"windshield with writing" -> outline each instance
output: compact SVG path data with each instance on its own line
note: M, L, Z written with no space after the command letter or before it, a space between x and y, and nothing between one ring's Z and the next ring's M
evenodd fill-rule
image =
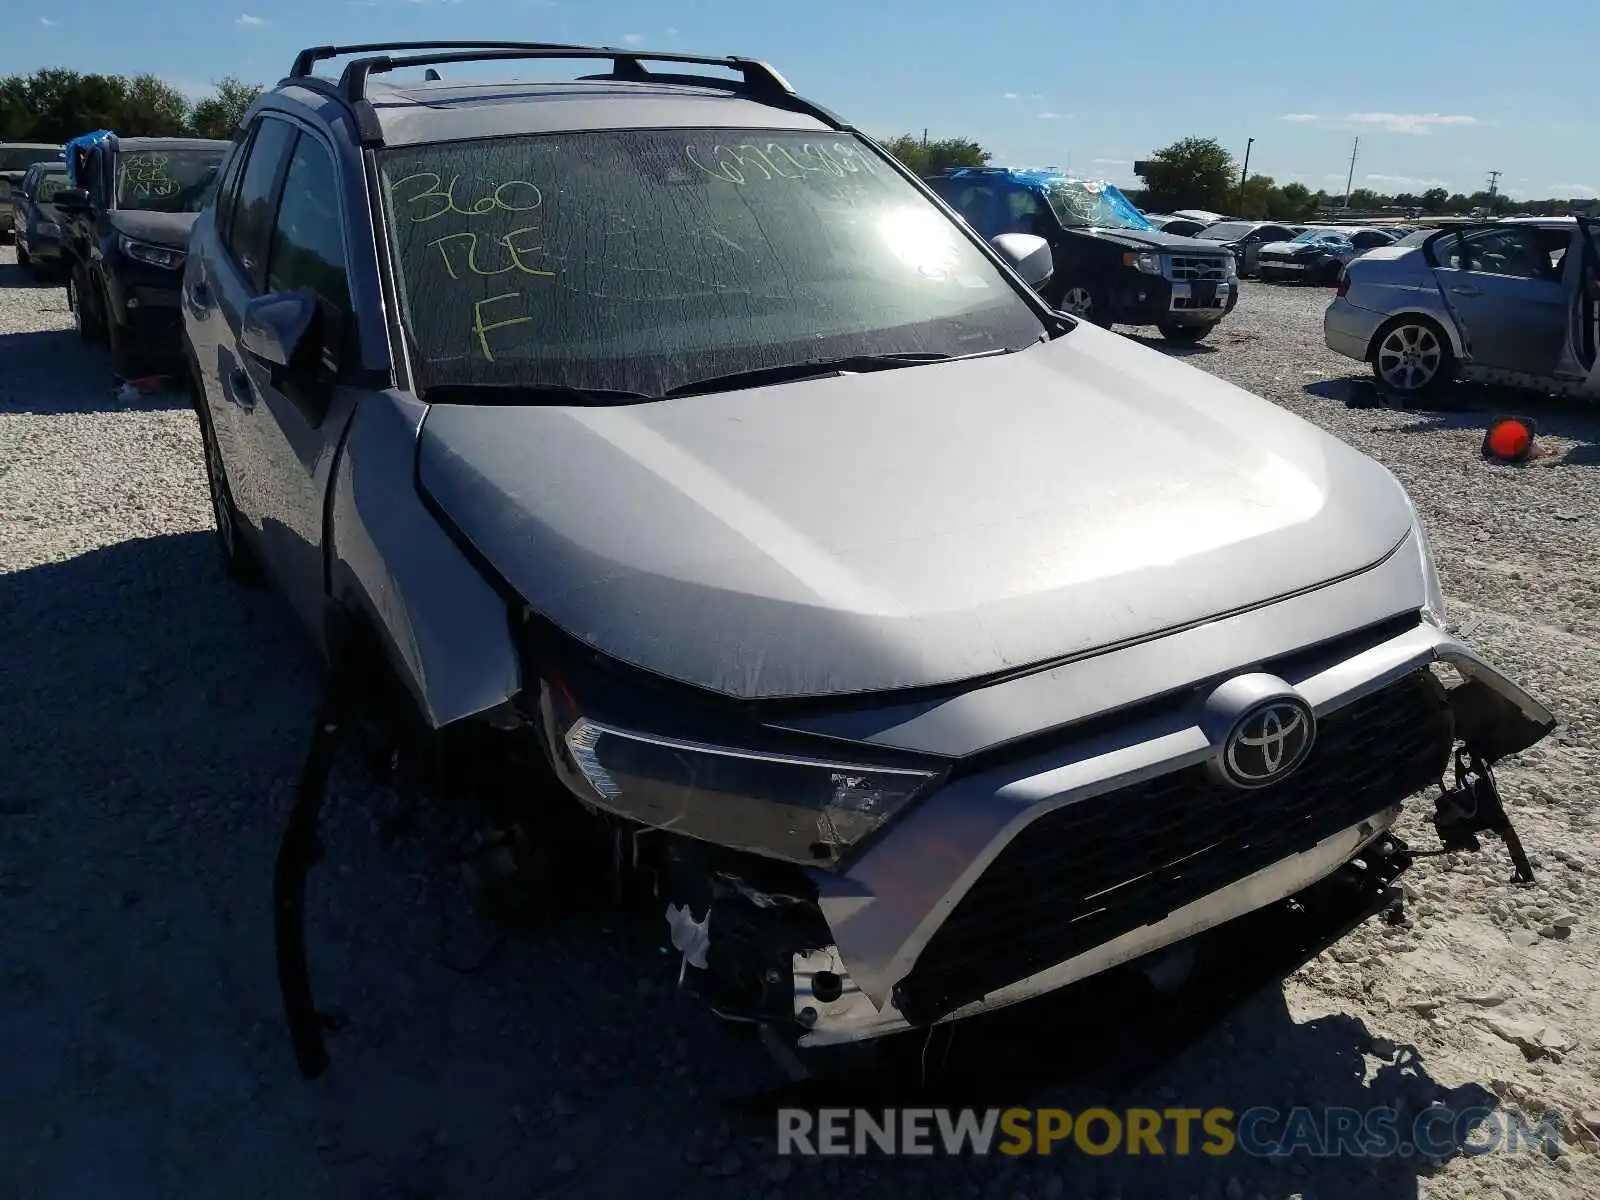
M707 377L859 355L958 355L1026 347L1045 332L1038 316L962 231L863 144L845 135L748 130L679 129L552 134L396 148L380 155L388 222L400 270L403 314L424 389L444 385L535 384L656 395Z
M176 213L198 213L222 158L222 150L121 151L116 158L116 207L120 209Z

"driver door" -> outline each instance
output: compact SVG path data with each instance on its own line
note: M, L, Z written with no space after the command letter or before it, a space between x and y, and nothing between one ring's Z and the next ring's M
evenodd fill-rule
M259 547L269 569L314 637L322 633L325 594L325 505L340 439L354 409L356 391L337 386L346 366L359 366L350 296L342 200L344 194L332 149L314 133L300 128L288 150L286 162L267 201L259 272L250 277L228 320L234 366L231 381L239 402L235 414L236 452L251 474L251 485L234 498L246 521L259 533ZM316 298L323 332L321 383L309 387L285 377L281 370L252 354L242 342L243 317L251 299L287 292L305 292Z
M1535 227L1496 225L1468 231L1460 238L1458 254L1435 261L1434 273L1444 301L1455 320L1473 362L1480 366L1547 376L1556 369L1567 336L1568 308L1564 286L1552 269L1549 253L1542 245Z

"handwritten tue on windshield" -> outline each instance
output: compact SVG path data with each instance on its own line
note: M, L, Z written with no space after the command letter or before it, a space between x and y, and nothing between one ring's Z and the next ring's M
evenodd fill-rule
M445 231L425 243L429 261L437 264L451 281L508 276L508 290L472 301L472 329L485 361L495 361L489 338L490 332L533 322L534 318L526 315L487 319L485 309L523 298L513 281L556 276L548 266L540 236L539 214L545 195L536 182L512 178L483 189L462 186L462 175L422 170L392 182L389 189L401 219L414 226L425 226L448 217L438 228ZM881 169L858 150L844 143L787 146L772 143L684 147L687 164L708 178L738 188L782 181L836 181L864 173L876 177Z

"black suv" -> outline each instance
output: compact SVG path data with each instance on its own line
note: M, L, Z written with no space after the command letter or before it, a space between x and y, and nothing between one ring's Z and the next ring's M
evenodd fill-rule
M77 152L73 167L76 185L55 193L54 204L63 217L63 239L69 277L69 295L80 334L88 340L109 345L116 373L126 380L144 371L181 362L179 293L187 240L230 142L206 139L109 137Z
M1005 233L1037 234L1051 243L1055 269L1041 292L1054 307L1108 327L1114 324L1157 327L1165 339L1197 343L1238 304L1237 265L1232 253L1211 242L1166 233L1153 226L1119 190L1110 184L1081 180L1057 172L984 167L948 169L924 180L986 239Z

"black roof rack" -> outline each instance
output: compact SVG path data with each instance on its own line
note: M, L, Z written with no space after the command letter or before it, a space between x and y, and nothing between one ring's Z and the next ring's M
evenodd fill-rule
M351 54L385 51L440 49L453 50L570 49L575 47L564 44L499 41L450 41L381 42L343 45L327 45L304 48L297 55L290 70L289 78L310 77L317 63Z
M647 52L600 47L541 45L533 44L523 48L476 49L440 54L421 54L395 58L387 55L354 59L343 69L339 88L352 103L366 98L366 85L369 75L401 69L459 62L564 59L610 59L614 67L610 76L592 77L643 82L662 79L643 68L644 60L721 67L739 71L745 88L755 94L789 98L795 96L794 89L773 68L757 60L734 57L710 57L671 52Z
M766 62L737 56L714 57L667 51L661 52L559 43L476 41L443 41L435 42L395 42L307 47L299 52L284 83L294 83L343 100L353 110L366 146L383 145L382 132L366 92L370 75L409 68L466 62L546 60L610 60L610 73L580 76L582 80L667 83L736 88L748 95L806 113L836 130L854 130L852 126L822 107L801 98L785 78ZM709 76L647 71L644 62L711 66L736 71L743 77L738 83ZM318 62L351 54L367 55L347 63L337 83L311 74ZM373 51L425 51L400 57Z

